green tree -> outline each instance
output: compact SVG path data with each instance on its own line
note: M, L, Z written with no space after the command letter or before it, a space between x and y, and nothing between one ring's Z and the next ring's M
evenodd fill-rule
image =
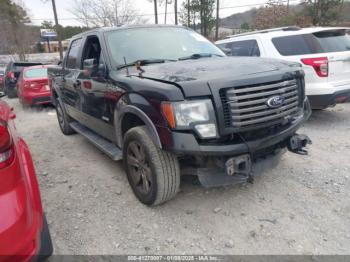
M245 23L242 23L240 27L241 29L246 31L250 30L250 27L248 23L247 22L243 22Z
M186 1L182 2L182 6L180 10L180 23L185 26L191 27L192 29L196 30L196 26L198 22L199 15L200 9L200 5L199 0L189 0L191 1Z
M17 4L13 1L9 0L0 0L0 25L0 36L1 34L0 43L0 52L5 53L18 54L21 60L25 60L25 54L31 50L36 41L38 37L38 30L25 24L30 22L30 21L24 8Z
M91 29L91 28L86 27L74 26L64 26L66 27L61 27L61 31L62 39L68 39L75 35Z
M41 28L44 29L53 29L54 27L54 25L52 21L50 21L44 20L41 24Z
M200 8L201 8L200 14L201 24L201 33L205 36L207 37L212 30L215 25L215 19L213 15L214 13L215 4L215 0L200 0L201 4Z
M188 1L183 2L181 9L180 21L183 25L187 25L190 19L190 27L196 30L198 25L200 26L200 30L203 35L207 37L210 33L215 25L214 8L215 10L215 0L191 0L188 5ZM188 20L188 13L190 17Z
M331 25L337 23L341 13L341 7L344 3L344 0L305 0L304 2L306 6L305 7L304 14L310 16L314 25L322 25L320 26Z

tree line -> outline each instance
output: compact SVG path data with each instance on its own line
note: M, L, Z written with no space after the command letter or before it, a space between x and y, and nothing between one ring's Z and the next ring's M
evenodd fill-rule
M36 45L40 39L40 28L55 29L60 35L62 39L67 39L76 34L94 28L104 26L119 26L129 24L143 24L149 21L134 8L131 1L125 0L73 0L71 14L84 26L56 26L50 21L43 21L41 26L30 25L30 19L25 9L12 0L0 0L0 54L7 54L18 53L21 59L25 59L25 54L34 51L40 45ZM350 20L350 2L346 0L303 0L299 5L289 5L289 1L283 0L269 0L265 6L257 9L252 24L245 23L241 25L242 30L262 29L290 25L308 26L313 25L337 25ZM167 17L169 13L174 14L175 22L190 27L208 37L215 31L217 39L220 22L219 12L220 0L184 0L179 8L177 0L147 0L154 3L154 23L167 23ZM159 20L159 12L160 8L164 8L164 22Z
M350 2L343 0L303 0L300 4L291 6L286 5L286 2L282 0L274 1L270 0L266 6L258 9L252 24L250 25L245 24L241 26L247 29L263 29L282 26L295 25L303 27L314 26L329 26L340 25L350 21Z
M30 48L31 43L35 42L38 36L37 32L30 27L26 25L30 20L24 8L23 8L10 0L0 0L0 37L0 54L12 54L16 53L19 54L21 60L25 60L25 55Z

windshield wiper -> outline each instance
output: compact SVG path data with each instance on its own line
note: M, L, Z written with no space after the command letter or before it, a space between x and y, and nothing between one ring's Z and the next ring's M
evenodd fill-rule
M123 64L117 67L117 69L120 69L131 66L135 66L137 64L142 65L140 66L144 65L160 63L170 62L172 61L176 61L178 60L166 59L141 59L133 62Z
M211 53L197 53L193 54L189 56L183 57L181 57L177 60L184 60L197 59L210 57L215 56L219 57L223 57L222 55Z

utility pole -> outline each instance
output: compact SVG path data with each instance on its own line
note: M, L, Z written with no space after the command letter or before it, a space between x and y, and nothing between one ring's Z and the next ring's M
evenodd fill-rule
M55 0L52 0L53 14L54 12L55 25L57 33L58 44L59 50L60 59L62 60L63 58L63 54L61 36L61 32L60 32L58 20L56 7Z
M203 23L204 25L203 12L203 8L204 0L200 0L200 21L201 25L200 27L200 31L203 36L204 33L204 29L203 31L204 26Z
M165 3L165 13L164 24L167 24L167 10L168 0L166 0Z
M190 0L187 0L187 9L188 15L187 13L188 17L188 20L187 25L188 23L188 27L190 27Z
M155 20L155 24L158 24L158 17L157 4L157 0L153 0L154 2L154 6Z
M178 18L177 5L177 0L174 0L174 5L175 19L175 23L177 26L178 22Z
M220 0L217 0L216 11L216 25L215 36L215 40L218 40L219 34L219 18L220 20L219 15L219 4Z

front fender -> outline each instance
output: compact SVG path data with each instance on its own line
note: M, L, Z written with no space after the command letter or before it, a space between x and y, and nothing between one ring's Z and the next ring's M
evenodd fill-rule
M165 127L166 125L162 116L160 112L160 102L156 102L152 104L139 94L134 93L123 96L118 102L115 108L114 121L116 127L116 131L117 143L121 149L123 145L123 140L122 123L124 118L128 113L136 116L144 122L148 130L155 145L162 149L162 144L156 126L161 126Z

